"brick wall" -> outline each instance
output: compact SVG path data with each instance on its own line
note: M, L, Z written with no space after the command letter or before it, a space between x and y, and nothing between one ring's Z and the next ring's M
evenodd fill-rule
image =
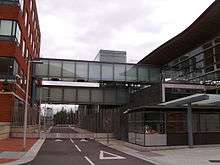
M0 122L10 122L11 120L11 113L14 102L13 100L14 96L7 94L0 94Z

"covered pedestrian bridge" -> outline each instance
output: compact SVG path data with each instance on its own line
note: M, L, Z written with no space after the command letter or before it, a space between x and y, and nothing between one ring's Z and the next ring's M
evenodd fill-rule
M36 86L34 94L37 100L41 100L42 103L61 104L72 104L93 105L91 104L100 105L126 105L129 101L129 92L135 87L140 87L146 85L157 83L161 82L161 76L160 69L149 65L144 65L125 63L112 63L108 62L88 61L75 60L59 59L54 59L42 58L37 60L41 61L41 63L33 64L33 78L42 82ZM71 83L69 82L73 83L84 84L80 86L69 85L65 87L65 83ZM92 87L87 84L96 84L96 87ZM54 83L55 81L57 85L49 85ZM43 84L47 81L47 85Z

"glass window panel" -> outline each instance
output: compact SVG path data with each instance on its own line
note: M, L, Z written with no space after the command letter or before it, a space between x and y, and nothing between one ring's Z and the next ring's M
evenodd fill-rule
M160 69L154 68L149 68L150 70L150 81L153 82L160 82Z
M19 44L21 41L21 33L19 25L17 24L16 34L16 38Z
M59 77L61 76L61 68L62 66L61 61L49 61L49 76L50 76L54 77L52 76Z
M103 90L99 89L93 89L91 92L91 99L92 103L102 103L103 101Z
M51 101L60 102L62 101L62 88L51 88L50 91L50 96L49 100Z
M87 103L90 102L90 93L89 89L78 89L78 102L83 102Z
M10 58L0 57L0 75L9 76L13 75L14 65L14 60Z
M100 75L101 77L101 64L99 63L90 63L89 66L89 79L92 80L101 80Z
M141 81L149 81L149 73L147 68L143 66L138 66L138 80Z
M64 102L71 102L69 103L74 102L76 101L76 90L74 89L69 88L65 88L64 91Z
M1 20L0 23L0 35L9 36L13 35L12 34L12 27L13 23L12 25L13 22L8 20Z
M114 80L117 81L125 81L125 65L117 64L115 64L114 67Z
M35 74L39 76L48 76L48 61L43 61L43 64L36 64Z
M88 63L86 62L76 62L76 77L78 81L87 81L88 77Z
M110 64L102 63L102 80L105 81L113 81L113 64Z
M127 81L128 81L132 82L137 81L137 67L134 65L127 65L126 70L126 77Z
M63 61L63 77L68 78L73 78L75 75L75 63L73 62Z

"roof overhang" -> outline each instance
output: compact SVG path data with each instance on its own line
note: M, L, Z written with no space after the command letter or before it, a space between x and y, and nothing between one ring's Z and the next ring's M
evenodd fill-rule
M186 29L181 33L175 37L165 43L152 52L147 56L140 61L139 63L144 64L149 64L159 66L161 66L167 63L180 56L185 54L206 42L212 39L220 34L220 1L218 0L217 0L212 3L212 5L208 7L204 13L198 18Z

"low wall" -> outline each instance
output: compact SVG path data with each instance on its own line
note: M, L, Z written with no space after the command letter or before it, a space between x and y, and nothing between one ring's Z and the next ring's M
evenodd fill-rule
M129 133L129 142L132 143L137 144L143 146L166 146L167 144L167 135L165 134L147 134L133 133Z
M27 133L37 133L38 131L38 125L31 125L27 126ZM23 125L22 127L20 126L11 126L11 133L21 133L25 130L23 130Z
M8 122L0 122L0 139L4 139L9 138L10 130L10 123Z

